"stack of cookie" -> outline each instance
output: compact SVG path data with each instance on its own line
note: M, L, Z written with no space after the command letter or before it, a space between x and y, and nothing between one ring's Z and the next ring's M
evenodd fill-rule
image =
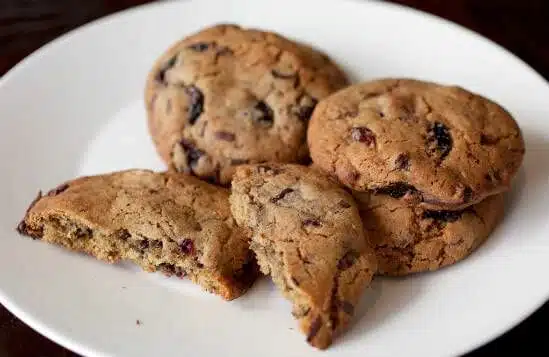
M159 271L179 277L186 276L206 290L230 300L241 296L258 276L258 270L270 276L283 295L293 303L293 313L311 345L325 349L350 321L356 305L375 274L401 275L435 269L461 260L486 238L503 214L503 197L519 167L525 150L520 131L512 117L498 105L464 89L405 79L380 80L348 87L346 76L325 54L276 34L230 25L218 25L201 31L178 42L158 59L147 80L145 98L151 137L169 171L159 173L138 169L75 179L37 197L16 229L22 234L92 255L110 263L129 259L148 271Z
M522 161L524 153L524 145L520 130L512 117L498 104L458 87L451 87L413 80L393 79L373 81L349 87L326 99L317 106L309 126L308 136L309 148L315 165L335 177L352 190L361 210L364 226L376 250L380 274L401 275L435 269L458 261L466 256L486 238L503 215L503 192L507 190Z

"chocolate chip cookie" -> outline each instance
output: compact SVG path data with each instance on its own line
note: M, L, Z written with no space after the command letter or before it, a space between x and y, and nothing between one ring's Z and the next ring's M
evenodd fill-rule
M265 274L270 274L276 285L293 304L293 313L310 344L319 348L325 348L330 345L333 337L344 329L354 312L354 308L377 268L374 252L365 238L358 210L352 196L324 174L307 167L289 164L265 164L252 166L245 165L238 168L232 182L231 209L238 224L251 230L252 235L251 248L255 253L261 269Z
M250 29L245 29L232 25L217 25L194 34L177 43L159 58L147 79L145 98L147 107L149 129L160 156L170 167L182 172L191 173L201 178L224 185L229 183L236 165L269 161L284 162L300 162L308 160L308 151L306 143L306 131L309 119L318 101L347 84L346 77L328 57L313 49L273 33Z
M436 270L444 266L456 263L466 257L487 238L503 216L504 212L504 194L493 195L478 203L458 211L430 210L405 206L398 200L386 195L375 195L355 192L354 195L359 207L366 233L374 244L379 266L379 273L386 275L403 275L419 272Z
M311 156L317 166L337 177L344 184L358 191L372 191L430 209L460 209L480 201L486 197L507 190L523 159L524 145L520 129L512 116L496 103L458 87L404 79L388 79L359 84L342 90L319 103L311 120L308 131L308 139Z
M228 190L208 184L190 176L178 173L158 173L142 170L132 170L115 173L81 178L62 184L45 195L40 194L30 207L17 229L22 234L73 250L87 253L99 259L112 263L127 259L138 264L146 271L159 271L180 277L187 276L207 291L221 295L224 299L231 300L243 294L253 281L257 269L250 251L245 232L236 226L230 212Z

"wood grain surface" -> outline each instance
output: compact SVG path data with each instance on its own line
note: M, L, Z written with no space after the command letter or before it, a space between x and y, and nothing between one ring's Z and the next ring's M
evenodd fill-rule
M549 35L548 37L549 0L396 0L395 2L426 11L451 20L476 31L500 44L519 56L549 80ZM151 1L141 0L0 0L0 76L19 61L36 49L67 31L100 17L129 7L139 5ZM0 357L72 357L77 355L55 344L32 330L0 305ZM549 347L543 335L545 323L549 322L549 304L545 304L541 309L520 325L498 339L469 354L468 357L506 355L526 356L525 347L534 348L536 356L549 356Z

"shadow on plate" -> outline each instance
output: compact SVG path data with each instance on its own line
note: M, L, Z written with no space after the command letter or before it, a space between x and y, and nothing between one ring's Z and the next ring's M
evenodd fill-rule
M352 323L348 330L335 342L338 344L344 344L356 339L363 339L365 335L370 333L381 326L385 323L394 318L398 318L399 313L407 307L412 302L420 297L422 293L422 289L421 280L414 275L395 278L387 277L375 277L370 287L364 294L356 309L354 318Z
M524 162L522 167L513 183L513 187L507 195L506 201L507 207L507 215L511 215L521 197L523 196L526 185L531 189L535 190L538 186L547 185L549 177L549 138L544 137L540 133L531 131L523 131L526 149ZM530 201L536 197L529 197ZM529 204L534 203L529 201Z
M532 209L528 216L534 221L541 219L546 219L546 213L541 210L532 208L539 207L543 207L546 203L543 195L537 195L536 192L540 192L547 189L549 182L549 139L536 132L530 131L523 131L526 145L526 152L523 164L512 184L511 190L505 194L505 214L504 218L494 230L489 238L478 250L481 252L487 249L492 249L500 244L502 239L506 239L506 234L499 234L502 227L512 221L514 216L518 215L520 210L527 208Z

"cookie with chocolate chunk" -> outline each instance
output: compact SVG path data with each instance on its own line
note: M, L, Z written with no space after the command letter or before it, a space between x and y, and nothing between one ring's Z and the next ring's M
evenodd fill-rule
M112 263L122 260L133 261L147 271L160 271L168 275L186 276L206 290L229 300L242 295L252 283L257 271L255 263L250 253L245 232L236 226L230 212L228 191L181 173L156 173L144 170L130 170L109 174L79 178L63 184L45 195L40 195L31 205L17 230L22 234L76 251L87 253L99 259Z
M509 113L493 101L458 87L405 79L387 79L363 83L341 90L318 104L311 120L308 130L309 149L315 165L335 176L344 184L358 191L370 191L391 196L412 205L418 205L428 209L460 209L480 201L486 197L507 190L523 159L524 144L520 129Z
M229 183L236 166L247 163L256 163L268 161L285 162L302 162L308 160L308 151L306 143L306 129L312 112L318 101L347 84L346 77L330 59L318 51L270 32L242 28L232 25L218 25L203 30L184 39L174 45L158 59L147 80L145 98L147 108L149 129L160 156L170 167L182 172L191 173L203 179L225 185Z
M292 302L294 315L311 346L326 348L331 344L333 338L345 328L352 316L356 305L377 268L374 253L366 239L357 207L351 195L325 175L313 169L298 165L270 164L238 167L232 183L231 209L237 223L251 230L251 248L255 253L261 269L265 274L269 274L284 296Z
M460 261L466 257L484 242L503 217L504 211L504 194L493 195L478 203L461 210L454 211L442 210L427 210L416 207L409 207L404 205L398 200L386 195L376 195L354 192L354 196L358 205L363 222L365 232L374 246L379 266L379 274L397 276L420 272L436 270L440 268Z

